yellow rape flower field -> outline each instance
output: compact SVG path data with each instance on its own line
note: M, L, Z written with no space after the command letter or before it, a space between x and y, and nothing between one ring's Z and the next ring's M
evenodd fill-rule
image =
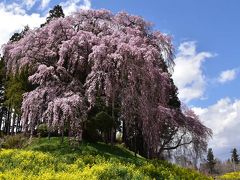
M41 180L62 180L74 180L85 179L89 180L100 179L140 179L138 180L146 179L190 179L188 180L196 179L203 180L212 178L203 175L193 170L181 168L181 167L162 161L154 160L147 160L141 157L135 157L132 152L119 145L113 147L100 143L89 143L85 142L79 147L74 148L69 146L67 140L62 144L60 143L58 138L52 138L49 140L46 138L42 138L38 139L34 139L31 144L22 149L0 149L0 179L4 179L8 180L15 179L30 180L34 179Z
M232 173L227 173L219 177L219 180L240 180L240 172L230 172Z

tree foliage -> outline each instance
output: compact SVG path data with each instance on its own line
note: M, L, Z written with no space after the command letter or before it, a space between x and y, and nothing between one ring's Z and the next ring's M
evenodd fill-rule
M7 113L7 109L4 105L5 97L5 80L6 82L5 73L5 69L3 57L0 57L0 136L2 135L1 130L2 130L3 120Z
M55 7L49 11L49 14L47 18L46 19L46 23L42 24L41 23L41 27L45 26L47 24L51 21L57 18L63 17L62 18L66 17L65 16L62 8L60 5L55 5L57 6L53 6Z
M26 35L26 34L29 30L29 26L25 26L24 28L20 33L16 32L11 36L10 41L13 42L18 41Z
M210 173L213 173L215 164L216 164L216 159L215 161L214 155L212 149L213 148L209 148L208 150L207 157L207 163L209 170Z
M1 109L3 107L4 97L4 92L5 86L4 88L5 78L5 73L4 62L3 57L0 57L0 105Z
M28 73L28 69L25 69L20 72L13 75L14 74L9 74L7 77L6 83L6 87L5 94L6 98L5 102L4 102L6 106L11 107L19 114L21 113L21 107L23 98L22 95L27 92L31 90L33 88L31 84L28 82L28 78L29 74Z
M31 86L28 82L28 68L23 68L25 69L20 72L18 72L13 75L12 73L6 73L6 69L4 61L4 55L1 59L0 69L1 93L0 95L1 101L0 126L0 130L4 129L3 130L4 134L9 134L11 133L12 135L17 132L21 129L20 120L21 109L22 99L22 95L29 90L30 90L28 86ZM23 30L19 33L14 33L8 42L13 43L17 42L21 39L27 34L29 30L29 26L25 26Z
M239 156L236 148L233 148L231 156L231 159L233 163L238 164L239 162Z
M140 17L121 13L115 15L106 10L83 10L70 16L53 20L41 28L33 30L17 42L10 42L4 46L4 57L8 73L15 75L28 67L29 71L28 81L36 85L35 89L24 94L22 106L22 123L26 131L33 131L38 124L47 122L50 129L63 131L64 127L68 127L70 135L81 141L89 113L95 107L97 98L101 98L105 105L111 109L110 117L114 123L117 119L121 119L123 126L124 141L128 147L149 158L160 156L163 151L174 149L182 145L196 142L205 144L212 131L204 126L190 110L184 112L180 107L180 102L177 97L177 89L174 84L169 71L173 66L173 47L171 43L171 38L157 31L152 31L150 24ZM97 115L98 121L103 121L103 116L110 115L103 112ZM116 107L119 107L119 117L115 112ZM114 131L112 126L111 139ZM100 129L106 129L103 125Z

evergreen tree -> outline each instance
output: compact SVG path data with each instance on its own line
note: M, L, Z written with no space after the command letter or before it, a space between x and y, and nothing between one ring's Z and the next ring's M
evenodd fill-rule
M209 170L209 171L212 175L214 168L214 167L216 163L212 149L213 148L209 148L208 150L207 159L207 163Z
M21 128L20 125L21 106L23 97L23 93L27 92L30 88L30 84L28 82L28 78L29 74L28 71L28 67L24 68L23 71L15 73L14 75L10 73L6 74L5 69L4 62L5 62L3 57L1 60L0 67L1 71L0 75L1 81L1 88L0 92L1 92L0 96L1 102L1 112L0 116L1 120L0 125L4 124L3 123L2 124L4 115L5 117L5 124L3 128L2 128L5 134L13 134L13 133L18 131L19 132ZM19 33L14 33L10 39L8 40L12 43L16 43L17 42L25 36L29 30L29 26L25 26L23 30ZM1 130L1 125L0 128Z
M232 153L231 158L233 163L238 164L239 162L239 156L237 152L237 150L238 149L234 148L231 153Z
M49 11L49 15L46 19L46 23L42 24L41 23L41 27L45 26L47 24L52 20L55 18L65 17L62 7L59 5L55 5L53 9Z
M29 31L29 26L27 26L29 25L25 26L23 30L19 33L15 32L17 33L14 33L10 39L11 42L15 42L18 41L26 35L27 31Z
M28 71L27 69L19 73L14 75L8 75L6 85L6 90L5 95L6 97L5 104L14 108L17 113L20 113L21 111L21 107L23 96L23 94L31 89L31 85L28 81L28 75L29 77Z

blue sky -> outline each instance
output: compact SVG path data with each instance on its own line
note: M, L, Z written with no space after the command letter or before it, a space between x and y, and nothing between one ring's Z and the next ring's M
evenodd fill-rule
M13 32L17 31L27 24L31 27L35 27L44 22L48 12L54 5L58 4L62 5L66 15L81 8L88 9L108 9L116 13L120 11L125 11L132 14L141 16L154 24L153 29L159 30L172 36L174 45L176 50L176 61L175 71L173 75L174 81L179 89L179 96L181 100L193 108L200 117L204 124L213 129L214 133L213 137L209 143L218 157L223 159L228 157L232 147L236 147L240 152L240 136L238 132L240 125L240 95L239 91L240 87L239 79L240 73L240 48L239 44L240 40L240 25L239 21L240 17L240 0L203 0L199 1L187 0L141 0L122 1L110 0L17 0L0 0L0 22L2 26L0 28L0 45L7 41L7 40Z

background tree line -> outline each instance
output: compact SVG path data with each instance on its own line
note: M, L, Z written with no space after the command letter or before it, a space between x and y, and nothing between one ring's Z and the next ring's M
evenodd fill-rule
M217 175L222 175L227 173L236 171L240 171L240 165L239 163L240 161L238 152L236 148L233 148L230 152L230 157L226 160L221 160L215 157L213 152L212 148L209 148L208 150L206 159L200 164L200 171L210 174Z

